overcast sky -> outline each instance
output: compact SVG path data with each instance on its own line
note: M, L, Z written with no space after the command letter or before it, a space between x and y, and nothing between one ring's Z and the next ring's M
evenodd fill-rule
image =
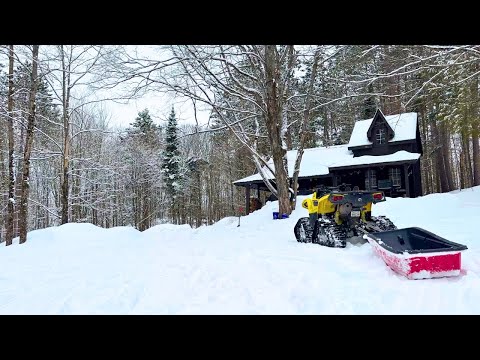
M154 122L160 124L168 118L173 104L180 125L185 123L196 124L192 101L185 99L175 99L170 96L162 94L156 94L152 92L147 94L140 99L130 100L127 104L110 101L105 101L104 104L110 116L109 125L116 127L128 127L135 119L140 111L148 108ZM157 58L162 55L158 52L159 47L155 46L128 46L132 51L136 51L136 55L145 58ZM25 56L31 56L31 52L25 47L15 45L16 56L14 66L17 67L20 61L24 61ZM210 112L200 107L197 103L197 118L200 125L207 124ZM4 71L8 71L8 48L2 47L0 50L0 64L4 65ZM115 96L115 91L109 89L109 92L102 94L98 93L93 95L93 99L105 98L111 96ZM42 53L50 51L51 46L41 46ZM75 90L80 89L82 86L77 86ZM54 99L55 103L58 103L58 99Z
M128 104L119 104L112 101L106 102L106 106L111 115L110 125L115 126L127 126L134 121L140 111L148 108L152 118L156 124L160 124L167 119L171 111L173 104L179 125L184 123L195 124L195 117L191 101L182 101L168 98L163 95L149 94L140 99L134 100L130 100ZM204 125L208 122L209 112L197 109L197 118L200 125Z
M132 100L127 104L121 104L110 101L107 103L107 107L111 113L111 118L110 123L114 126L128 126L137 117L138 113L146 108L148 108L154 122L158 124L167 119L173 104L179 124L187 123L194 124L196 123L193 106L191 101L187 99L175 99L168 95L149 93L140 99ZM133 46L128 46L131 52L142 58L151 59L155 59L162 58L163 54L159 46L147 45L137 45ZM200 125L207 124L210 112L204 109L201 109L199 104L197 104L197 119Z
M128 127L135 119L140 111L148 108L155 123L160 124L167 119L173 105L174 106L179 124L196 124L193 105L191 101L185 98L181 99L174 99L161 93L149 92L140 99L130 100L127 104L110 101L105 101L105 106L110 116L109 122L111 126L118 127ZM136 45L126 46L127 51L131 53L135 57L145 59L162 59L162 57L169 56L169 50L162 46ZM205 109L205 105L201 108L201 104L197 103L197 117L199 125L205 125L208 121L211 109ZM96 93L90 93L88 97L92 96L92 100L97 100L118 96L115 89L105 90L105 94L97 89ZM15 46L16 55L18 56L15 65L18 66L18 61L23 56L31 56L31 51L23 46ZM59 51L53 46L41 46L41 51L40 58L44 60L49 58L49 53L54 53ZM2 47L0 54L0 63L8 64L7 47ZM57 89L56 104L61 100L61 84L58 80L62 78L57 74L57 82L53 86L60 87ZM83 92L82 85L77 85L71 94L75 94ZM58 70L58 57L53 63L46 62ZM76 74L73 75L73 79L77 76L81 76L81 66ZM88 76L81 80L87 82ZM78 51L83 51L80 45ZM86 62L84 66L88 66L89 62ZM56 59L53 55L52 59Z

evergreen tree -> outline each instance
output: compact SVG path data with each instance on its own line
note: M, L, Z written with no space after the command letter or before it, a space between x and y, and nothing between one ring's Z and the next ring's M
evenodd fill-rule
M172 205L181 188L180 163L180 158L179 143L177 133L177 121L175 112L172 106L172 108L165 131L165 137L166 145L163 156L162 171L166 185L167 194Z
M137 117L136 117L134 122L130 124L132 127L129 131L131 135L139 135L142 139L142 143L149 145L153 145L156 141L158 128L153 122L148 109L144 109L143 111L139 112Z

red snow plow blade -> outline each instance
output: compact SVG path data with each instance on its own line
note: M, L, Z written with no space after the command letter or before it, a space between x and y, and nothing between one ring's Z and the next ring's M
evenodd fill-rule
M420 279L455 276L459 276L461 269L461 251L466 250L467 246L456 243L447 240L426 230L416 227L366 234L364 236L372 246L374 250L385 262L390 268L409 279Z

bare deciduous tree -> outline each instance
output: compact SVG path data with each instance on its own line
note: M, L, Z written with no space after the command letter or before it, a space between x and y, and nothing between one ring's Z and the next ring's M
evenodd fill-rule
M15 188L14 165L14 144L13 121L13 90L14 50L14 46L10 44L9 53L8 92L8 145L9 153L8 151L9 174L8 189L9 187L8 196L7 214L6 225L6 246L12 245L13 233L14 207L15 203Z
M35 118L36 98L38 79L38 59L39 45L33 45L32 52L32 61L31 84L29 96L29 108L25 147L23 157L23 165L21 191L19 225L19 240L20 244L25 243L27 239L28 209L28 199L30 184L30 158L32 150L33 142Z

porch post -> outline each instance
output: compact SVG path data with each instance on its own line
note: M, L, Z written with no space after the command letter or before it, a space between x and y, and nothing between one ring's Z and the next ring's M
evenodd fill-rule
M406 197L411 197L410 194L410 188L408 176L408 164L405 164L404 167L404 177L405 181Z
M415 163L414 170L414 179L416 179L415 182L415 197L421 196L423 195L423 191L421 175L421 169L420 162L421 160L420 159Z
M250 211L250 187L251 187L249 183L246 187L245 204L245 215L248 215Z
M415 170L413 164L412 165L412 182L413 186L412 191L412 196L410 196L414 198L418 195L416 195L417 191L416 178L415 174Z
M260 199L260 187L259 189L260 185L257 184L257 198Z

